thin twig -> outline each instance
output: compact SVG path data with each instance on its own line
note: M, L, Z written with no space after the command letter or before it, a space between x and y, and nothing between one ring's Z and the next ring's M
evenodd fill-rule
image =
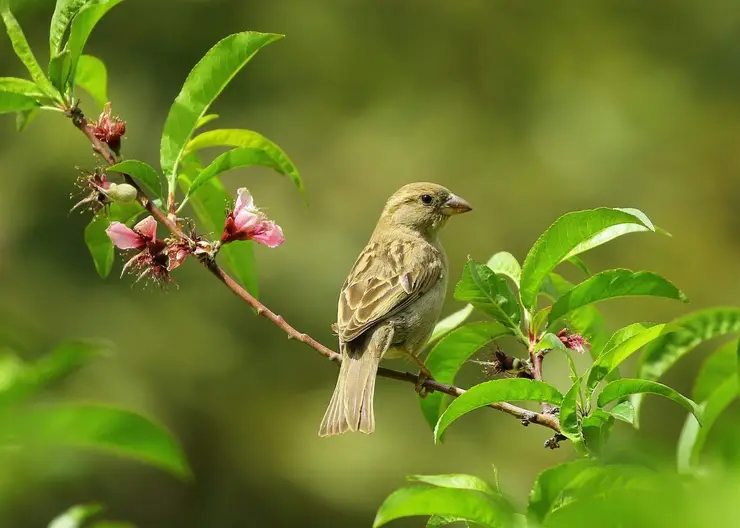
M278 315L261 303L240 285L212 260L204 259L199 261L217 278L236 295L247 303L259 314L283 330L290 339L294 339L309 346L333 362L341 363L342 359L341 355L325 346L307 334L300 332L284 320L282 316ZM526 421L547 427L559 434L560 426L557 416L545 413L536 413L506 402L490 403L490 407ZM84 114L78 107L74 107L69 113L74 125L88 138L94 151L110 165L116 165L117 158L107 145L96 137ZM154 204L131 176L124 173L125 181L137 189L137 199L144 208L176 236L186 240L191 240L171 218ZM456 398L465 393L464 389L438 382L432 379L425 379L421 385L429 392L441 392ZM419 386L419 376L410 373L381 367L377 370L379 376L406 382Z

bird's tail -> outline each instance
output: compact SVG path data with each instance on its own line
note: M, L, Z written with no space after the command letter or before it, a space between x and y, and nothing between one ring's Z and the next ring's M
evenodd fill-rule
M375 423L373 405L376 375L380 360L370 349L361 354L357 355L344 354L336 386L330 402L320 426L319 435L323 437L341 434L347 431L358 431L368 434L373 433Z

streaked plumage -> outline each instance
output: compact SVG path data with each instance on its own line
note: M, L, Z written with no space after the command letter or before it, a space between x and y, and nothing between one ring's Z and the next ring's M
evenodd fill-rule
M388 200L369 242L359 256L341 290L338 306L338 319L335 325L343 360L335 390L319 431L320 436L340 434L349 430L370 433L374 430L373 396L378 365L383 357L419 356L439 317L447 286L447 258L436 234L450 215L470 211L469 204L443 187L430 183L414 183L402 187Z

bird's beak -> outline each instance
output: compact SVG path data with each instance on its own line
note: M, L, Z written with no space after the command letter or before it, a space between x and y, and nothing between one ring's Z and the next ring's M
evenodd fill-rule
M472 210L472 206L465 200L455 195L453 193L445 203L443 207L443 212L447 215L454 215L463 213L468 212Z

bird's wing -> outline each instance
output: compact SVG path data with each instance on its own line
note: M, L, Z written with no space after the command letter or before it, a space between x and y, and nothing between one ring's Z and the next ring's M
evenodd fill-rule
M385 244L372 242L365 248L356 262L341 291L338 310L337 332L341 340L346 343L355 339L375 323L396 313L409 305L438 281L443 271L443 264L439 251L425 242L402 240L395 240Z

